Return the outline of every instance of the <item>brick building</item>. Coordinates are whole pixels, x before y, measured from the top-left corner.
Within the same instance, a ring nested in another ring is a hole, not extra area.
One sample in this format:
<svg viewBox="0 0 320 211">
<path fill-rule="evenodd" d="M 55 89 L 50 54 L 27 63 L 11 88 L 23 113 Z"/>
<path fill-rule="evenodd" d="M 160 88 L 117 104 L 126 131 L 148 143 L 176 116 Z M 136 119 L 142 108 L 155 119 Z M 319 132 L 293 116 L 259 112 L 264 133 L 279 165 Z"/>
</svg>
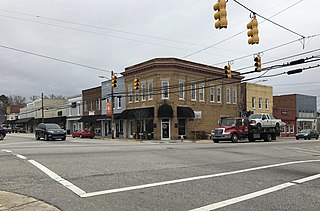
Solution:
<svg viewBox="0 0 320 211">
<path fill-rule="evenodd" d="M 274 116 L 277 118 L 282 119 L 286 124 L 283 129 L 281 135 L 284 136 L 290 136 L 288 137 L 295 136 L 296 132 L 302 129 L 316 129 L 317 121 L 316 123 L 317 117 L 316 113 L 317 111 L 317 98 L 314 96 L 303 95 L 297 94 L 288 94 L 290 95 L 273 96 L 273 102 L 274 106 L 273 108 Z"/>
<path fill-rule="evenodd" d="M 90 89 L 82 90 L 82 102 L 83 114 L 82 118 L 80 118 L 79 122 L 83 122 L 83 129 L 91 130 L 95 132 L 97 135 L 101 135 L 101 121 L 105 120 L 106 116 L 105 115 L 101 115 L 101 86 L 97 87 L 91 88 Z"/>
<path fill-rule="evenodd" d="M 224 69 L 173 58 L 157 58 L 142 63 L 125 68 L 125 72 L 122 73 L 125 79 L 127 97 L 126 104 L 126 110 L 122 112 L 122 118 L 126 120 L 124 124 L 127 129 L 127 137 L 133 138 L 142 133 L 147 134 L 152 134 L 153 139 L 164 140 L 177 139 L 181 134 L 189 139 L 207 134 L 216 126 L 221 117 L 230 116 L 238 116 L 239 110 L 240 82 L 242 78 L 239 74 L 234 72 L 231 79 L 226 79 Z M 139 78 L 139 90 L 135 90 L 134 83 L 135 78 Z"/>
<path fill-rule="evenodd" d="M 274 87 L 257 84 L 251 83 L 242 83 L 241 86 L 241 110 L 242 112 L 241 116 L 249 116 L 250 114 L 257 113 L 263 113 L 272 114 L 273 110 L 272 111 L 273 103 L 273 88 Z"/>
</svg>

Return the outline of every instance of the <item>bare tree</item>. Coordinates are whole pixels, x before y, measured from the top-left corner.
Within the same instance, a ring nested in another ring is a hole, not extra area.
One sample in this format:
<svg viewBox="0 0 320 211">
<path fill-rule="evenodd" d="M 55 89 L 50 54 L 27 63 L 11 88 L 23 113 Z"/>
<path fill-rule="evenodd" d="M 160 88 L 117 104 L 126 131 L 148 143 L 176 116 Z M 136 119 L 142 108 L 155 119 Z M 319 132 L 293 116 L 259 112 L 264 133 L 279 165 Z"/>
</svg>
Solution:
<svg viewBox="0 0 320 211">
<path fill-rule="evenodd" d="M 135 110 L 133 113 L 134 116 L 137 121 L 139 121 L 140 125 L 140 127 L 139 131 L 137 131 L 140 139 L 140 141 L 142 137 L 139 134 L 140 133 L 144 132 L 143 131 L 143 120 L 147 118 L 149 115 L 149 111 L 146 109 L 137 109 L 139 110 Z"/>
<path fill-rule="evenodd" d="M 10 95 L 8 98 L 8 104 L 11 105 L 26 105 L 26 98 L 18 95 Z"/>
<path fill-rule="evenodd" d="M 40 98 L 40 96 L 32 95 L 34 96 L 32 96 L 29 98 L 32 102 Z"/>
</svg>

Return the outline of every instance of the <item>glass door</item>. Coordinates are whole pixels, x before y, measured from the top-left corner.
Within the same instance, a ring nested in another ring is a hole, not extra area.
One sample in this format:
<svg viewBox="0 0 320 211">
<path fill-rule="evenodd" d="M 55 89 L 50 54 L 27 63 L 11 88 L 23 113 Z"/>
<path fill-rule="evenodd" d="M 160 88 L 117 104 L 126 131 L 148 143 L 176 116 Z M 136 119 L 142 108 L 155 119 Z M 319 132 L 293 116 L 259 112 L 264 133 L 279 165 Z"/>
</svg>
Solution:
<svg viewBox="0 0 320 211">
<path fill-rule="evenodd" d="M 170 119 L 162 119 L 161 124 L 161 140 L 170 140 Z"/>
</svg>

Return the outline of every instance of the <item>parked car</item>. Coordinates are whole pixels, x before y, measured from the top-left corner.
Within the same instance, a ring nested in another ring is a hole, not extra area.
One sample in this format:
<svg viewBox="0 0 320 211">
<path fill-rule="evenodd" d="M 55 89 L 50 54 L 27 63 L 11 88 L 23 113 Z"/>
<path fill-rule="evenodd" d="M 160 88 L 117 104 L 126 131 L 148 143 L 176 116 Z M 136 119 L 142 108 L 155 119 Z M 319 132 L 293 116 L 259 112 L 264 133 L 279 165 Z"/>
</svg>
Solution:
<svg viewBox="0 0 320 211">
<path fill-rule="evenodd" d="M 21 133 L 26 133 L 26 128 L 22 125 L 18 124 L 14 126 L 13 131 L 13 132 L 18 133 L 18 132 Z"/>
<path fill-rule="evenodd" d="M 76 131 L 72 133 L 72 137 L 74 138 L 76 137 L 85 138 L 89 138 L 93 139 L 95 137 L 95 133 L 90 131 L 84 130 L 79 130 L 81 131 Z"/>
<path fill-rule="evenodd" d="M 6 132 L 7 133 L 11 133 L 12 131 L 11 126 L 6 124 L 2 124 L 1 126 Z"/>
<path fill-rule="evenodd" d="M 6 135 L 6 130 L 4 128 L 0 127 L 0 140 L 3 140 Z"/>
<path fill-rule="evenodd" d="M 300 131 L 296 134 L 296 140 L 299 140 L 301 138 L 302 140 L 302 137 L 305 141 L 307 139 L 310 140 L 312 138 L 318 139 L 319 138 L 319 134 L 316 130 L 310 129 L 304 129 Z"/>
<path fill-rule="evenodd" d="M 61 128 L 58 124 L 50 123 L 40 123 L 36 129 L 35 132 L 35 136 L 36 140 L 40 140 L 42 138 L 47 141 L 52 139 L 53 140 L 57 139 L 66 140 L 66 134 L 65 130 L 61 129 Z"/>
<path fill-rule="evenodd" d="M 269 114 L 265 114 L 261 113 L 263 114 L 253 114 L 249 116 L 250 126 L 259 130 L 259 129 L 264 128 L 273 128 L 278 132 L 280 131 L 280 127 L 285 123 L 282 123 L 281 119 L 276 119 L 273 115 Z"/>
</svg>

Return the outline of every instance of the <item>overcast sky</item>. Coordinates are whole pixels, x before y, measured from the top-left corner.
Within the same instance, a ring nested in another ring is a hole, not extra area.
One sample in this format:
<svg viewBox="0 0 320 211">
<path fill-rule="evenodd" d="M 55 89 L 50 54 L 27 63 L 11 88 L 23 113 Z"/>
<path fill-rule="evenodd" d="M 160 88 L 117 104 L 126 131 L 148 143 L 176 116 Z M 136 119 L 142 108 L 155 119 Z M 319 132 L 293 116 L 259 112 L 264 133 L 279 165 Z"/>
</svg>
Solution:
<svg viewBox="0 0 320 211">
<path fill-rule="evenodd" d="M 52 0 L 48 1 L 40 0 L 0 0 L 0 94 L 11 95 L 20 95 L 28 98 L 33 95 L 50 94 L 69 96 L 80 94 L 81 90 L 101 85 L 102 80 L 97 76 L 101 75 L 110 76 L 110 70 L 120 73 L 127 67 L 153 58 L 166 57 L 174 57 L 223 68 L 228 61 L 233 61 L 232 70 L 236 70 L 253 65 L 253 55 L 258 52 L 263 52 L 262 59 L 263 67 L 282 64 L 297 59 L 320 55 L 320 40 L 320 36 L 294 42 L 302 36 L 320 35 L 320 1 L 314 0 L 261 0 L 257 1 L 238 0 L 244 5 L 259 14 L 290 30 L 291 32 L 259 17 L 259 29 L 260 45 L 247 45 L 246 25 L 250 20 L 250 12 L 232 0 L 227 1 L 228 28 L 219 30 L 214 28 L 213 10 L 212 5 L 217 1 L 207 0 L 130 0 L 125 1 L 95 0 Z M 320 68 L 314 68 L 295 75 L 283 75 L 276 77 L 262 78 L 267 81 L 257 83 L 274 86 L 274 95 L 293 93 L 304 94 L 316 96 L 320 95 Z M 272 75 L 301 67 L 314 66 L 320 61 L 292 67 L 270 70 L 264 76 Z M 32 53 L 86 66 L 93 67 L 89 68 L 28 54 Z M 302 55 L 271 63 L 265 63 L 298 54 Z M 258 77 L 258 74 L 248 74 L 246 78 Z M 253 70 L 252 66 L 239 72 L 245 72 Z M 306 54 L 301 54 L 314 50 L 319 50 Z M 207 48 L 198 53 L 194 52 Z"/>
</svg>

